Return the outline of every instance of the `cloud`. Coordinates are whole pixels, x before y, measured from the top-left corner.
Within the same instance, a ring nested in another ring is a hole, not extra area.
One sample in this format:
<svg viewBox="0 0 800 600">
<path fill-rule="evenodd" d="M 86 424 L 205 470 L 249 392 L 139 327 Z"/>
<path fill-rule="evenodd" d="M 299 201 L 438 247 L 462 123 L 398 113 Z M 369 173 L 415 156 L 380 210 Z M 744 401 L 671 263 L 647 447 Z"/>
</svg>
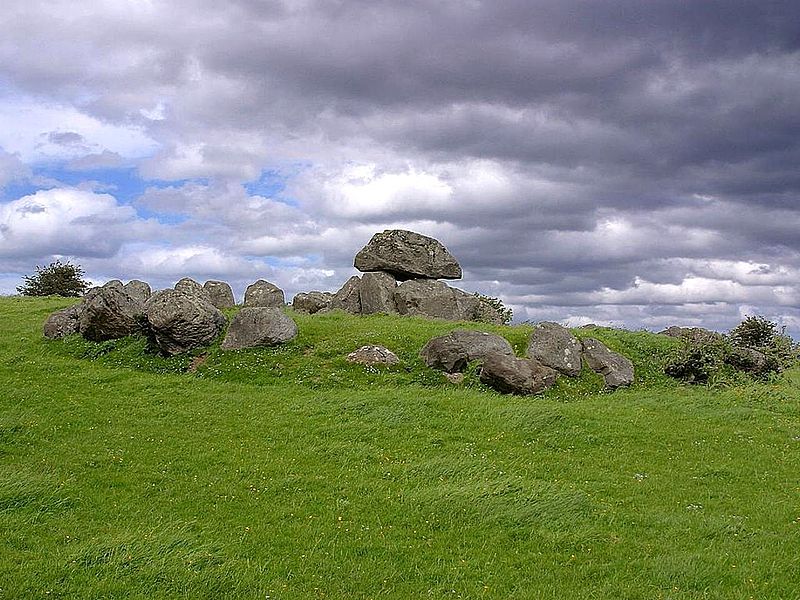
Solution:
<svg viewBox="0 0 800 600">
<path fill-rule="evenodd" d="M 658 327 L 672 320 L 728 327 L 746 310 L 758 310 L 792 324 L 798 315 L 796 277 L 800 270 L 800 104 L 800 5 L 789 0 L 761 3 L 734 0 L 645 2 L 561 0 L 456 1 L 320 0 L 141 2 L 97 1 L 78 13 L 68 0 L 8 0 L 3 7 L 7 25 L 0 47 L 0 74 L 6 91 L 0 101 L 0 183 L 34 179 L 38 164 L 60 163 L 77 173 L 69 182 L 49 181 L 48 186 L 103 190 L 102 168 L 133 167 L 145 190 L 131 205 L 98 205 L 103 194 L 88 194 L 85 206 L 128 224 L 113 243 L 51 222 L 40 251 L 68 247 L 104 274 L 122 268 L 159 278 L 158 256 L 175 253 L 174 268 L 216 274 L 242 282 L 264 270 L 288 287 L 319 286 L 330 290 L 352 271 L 352 256 L 374 232 L 390 227 L 412 228 L 441 239 L 466 269 L 462 287 L 500 296 L 515 306 L 520 317 Z M 17 231 L 41 216 L 18 210 L 31 199 L 12 196 L 1 212 Z M 276 173 L 281 186 L 255 192 L 263 173 Z M 17 255 L 0 263 L 0 270 L 18 268 Z M 85 169 L 95 182 L 78 180 Z"/>
</svg>

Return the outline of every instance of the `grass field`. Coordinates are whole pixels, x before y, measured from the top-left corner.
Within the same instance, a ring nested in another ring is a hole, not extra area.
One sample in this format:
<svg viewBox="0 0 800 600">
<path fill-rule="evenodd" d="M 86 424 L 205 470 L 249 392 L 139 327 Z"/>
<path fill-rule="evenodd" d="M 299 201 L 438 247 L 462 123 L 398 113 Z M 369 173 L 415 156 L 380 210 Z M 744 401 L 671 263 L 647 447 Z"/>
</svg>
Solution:
<svg viewBox="0 0 800 600">
<path fill-rule="evenodd" d="M 800 370 L 765 384 L 743 381 L 711 388 L 683 386 L 662 376 L 659 363 L 673 342 L 665 337 L 600 329 L 575 333 L 595 336 L 635 360 L 638 382 L 629 389 L 603 394 L 600 379 L 589 372 L 538 397 L 505 397 L 483 387 L 472 372 L 460 387 L 424 367 L 416 354 L 428 338 L 456 327 L 450 323 L 381 316 L 294 316 L 302 334 L 282 349 L 222 353 L 216 346 L 203 355 L 165 359 L 145 354 L 143 341 L 132 338 L 96 345 L 77 338 L 48 342 L 40 332 L 45 317 L 71 300 L 0 298 L 0 598 L 240 598 L 795 599 L 800 598 Z M 365 343 L 382 343 L 399 354 L 402 366 L 375 370 L 346 363 L 344 355 Z M 502 333 L 524 354 L 528 328 L 479 327 Z"/>
</svg>

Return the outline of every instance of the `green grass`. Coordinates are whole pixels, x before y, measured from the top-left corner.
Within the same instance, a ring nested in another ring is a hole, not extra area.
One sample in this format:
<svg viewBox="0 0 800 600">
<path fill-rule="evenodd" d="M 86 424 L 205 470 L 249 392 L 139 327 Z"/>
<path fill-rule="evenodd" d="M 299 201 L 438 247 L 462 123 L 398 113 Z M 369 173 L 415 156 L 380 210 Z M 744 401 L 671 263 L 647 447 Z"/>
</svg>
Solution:
<svg viewBox="0 0 800 600">
<path fill-rule="evenodd" d="M 451 323 L 379 316 L 359 318 L 337 313 L 314 317 L 295 315 L 301 336 L 283 348 L 222 353 L 216 346 L 196 357 L 163 358 L 145 354 L 143 341 L 132 338 L 97 345 L 82 340 L 46 341 L 40 333 L 44 318 L 70 300 L 1 298 L 0 311 L 0 598 L 341 598 L 698 599 L 799 598 L 800 575 L 800 370 L 768 383 L 740 381 L 711 388 L 682 386 L 662 376 L 660 365 L 674 341 L 645 333 L 599 329 L 575 333 L 595 336 L 635 360 L 638 382 L 629 389 L 606 394 L 594 373 L 562 382 L 542 396 L 524 398 L 496 395 L 469 373 L 463 386 L 454 386 L 423 365 L 416 355 L 427 339 L 456 327 Z M 346 363 L 344 355 L 365 343 L 380 343 L 395 351 L 403 361 L 399 367 L 371 369 Z M 503 334 L 524 355 L 528 328 L 470 325 Z"/>
</svg>

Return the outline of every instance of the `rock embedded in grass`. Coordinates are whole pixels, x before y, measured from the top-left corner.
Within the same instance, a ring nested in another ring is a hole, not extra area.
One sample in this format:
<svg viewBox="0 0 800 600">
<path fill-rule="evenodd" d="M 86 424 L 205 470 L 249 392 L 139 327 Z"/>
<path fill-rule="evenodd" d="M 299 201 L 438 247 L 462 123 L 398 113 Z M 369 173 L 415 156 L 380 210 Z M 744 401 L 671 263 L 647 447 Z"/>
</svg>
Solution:
<svg viewBox="0 0 800 600">
<path fill-rule="evenodd" d="M 588 366 L 594 371 L 602 375 L 607 388 L 614 389 L 632 384 L 634 380 L 634 369 L 633 364 L 630 360 L 618 353 L 611 351 L 601 342 L 593 338 L 587 338 L 582 341 L 582 355 Z"/>
<path fill-rule="evenodd" d="M 469 362 L 485 358 L 491 354 L 499 354 L 513 356 L 513 349 L 506 339 L 498 335 L 486 332 L 458 329 L 447 334 L 430 339 L 420 352 L 420 356 L 428 367 L 451 373 L 465 371 Z"/>
<path fill-rule="evenodd" d="M 568 329 L 556 323 L 550 322 L 543 322 L 536 325 L 530 335 L 527 356 L 569 377 L 578 377 L 581 372 L 581 357 L 582 347 L 581 342 L 570 333 Z"/>
<path fill-rule="evenodd" d="M 224 314 L 218 309 L 203 295 L 175 290 L 164 290 L 153 295 L 146 303 L 144 309 L 147 325 L 147 333 L 151 340 L 164 354 L 171 355 L 183 353 L 212 343 L 221 333 L 226 322 Z"/>
<path fill-rule="evenodd" d="M 79 319 L 82 305 L 79 303 L 51 313 L 44 324 L 43 329 L 44 336 L 50 339 L 59 339 L 79 332 Z"/>
<path fill-rule="evenodd" d="M 397 313 L 397 310 L 394 299 L 394 292 L 397 285 L 396 279 L 390 274 L 385 272 L 371 272 L 363 274 L 359 287 L 359 297 L 361 313 L 366 315 L 370 314 L 383 313 L 388 314 Z"/>
<path fill-rule="evenodd" d="M 304 312 L 309 314 L 313 314 L 330 308 L 334 295 L 329 292 L 312 291 L 305 293 L 299 293 L 295 295 L 292 301 L 292 308 L 299 312 Z"/>
<path fill-rule="evenodd" d="M 345 283 L 336 293 L 331 301 L 330 308 L 344 310 L 353 314 L 361 314 L 361 306 L 360 293 L 361 279 L 357 276 L 351 276 Z"/>
<path fill-rule="evenodd" d="M 222 350 L 235 350 L 256 347 L 272 346 L 287 342 L 297 336 L 298 332 L 297 326 L 291 318 L 284 314 L 281 309 L 272 307 L 244 307 L 233 318 L 221 346 Z"/>
<path fill-rule="evenodd" d="M 346 359 L 348 362 L 367 365 L 374 365 L 378 364 L 391 365 L 399 364 L 400 360 L 398 356 L 390 350 L 382 346 L 374 345 L 366 345 L 347 355 Z"/>
<path fill-rule="evenodd" d="M 485 384 L 502 393 L 509 393 L 519 395 L 532 395 L 542 392 L 555 384 L 558 374 L 555 370 L 545 366 L 531 359 L 523 358 L 496 353 L 492 353 L 485 357 L 481 368 L 480 379 Z"/>
<path fill-rule="evenodd" d="M 124 337 L 140 331 L 140 318 L 143 312 L 143 305 L 128 294 L 121 283 L 115 280 L 100 288 L 96 288 L 87 293 L 80 309 L 79 322 L 79 331 L 84 338 L 93 341 L 104 341 Z"/>
</svg>

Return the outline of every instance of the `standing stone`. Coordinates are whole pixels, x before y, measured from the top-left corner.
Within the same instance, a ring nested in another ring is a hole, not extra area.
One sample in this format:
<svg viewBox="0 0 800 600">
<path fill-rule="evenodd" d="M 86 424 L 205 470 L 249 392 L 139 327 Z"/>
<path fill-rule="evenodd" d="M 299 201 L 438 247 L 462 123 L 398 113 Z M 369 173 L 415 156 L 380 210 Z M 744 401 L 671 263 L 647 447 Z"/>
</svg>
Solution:
<svg viewBox="0 0 800 600">
<path fill-rule="evenodd" d="M 151 295 L 151 287 L 145 282 L 138 280 L 132 280 L 123 286 L 125 291 L 127 292 L 129 296 L 138 302 L 143 305 L 148 300 Z"/>
<path fill-rule="evenodd" d="M 355 314 L 361 314 L 361 308 L 360 293 L 361 279 L 357 276 L 352 276 L 334 296 L 330 306 L 331 309 L 340 309 Z"/>
<path fill-rule="evenodd" d="M 91 290 L 84 299 L 83 307 L 80 311 L 79 322 L 79 331 L 84 338 L 93 341 L 102 341 L 124 337 L 140 331 L 140 323 L 139 319 L 142 313 L 142 305 L 126 293 L 121 282 L 111 282 L 100 288 Z"/>
<path fill-rule="evenodd" d="M 428 367 L 445 371 L 449 373 L 464 371 L 467 367 L 468 363 L 474 360 L 482 359 L 491 354 L 501 354 L 513 356 L 513 349 L 508 341 L 499 335 L 478 331 L 458 329 L 447 334 L 430 339 L 420 352 L 420 356 Z"/>
<path fill-rule="evenodd" d="M 164 354 L 171 355 L 179 354 L 212 343 L 221 333 L 226 322 L 225 316 L 204 295 L 176 290 L 165 290 L 152 295 L 145 305 L 145 312 L 149 335 L 152 341 Z"/>
<path fill-rule="evenodd" d="M 235 299 L 230 285 L 225 282 L 213 280 L 209 280 L 203 284 L 203 288 L 211 303 L 219 309 L 230 308 L 235 307 Z"/>
<path fill-rule="evenodd" d="M 460 279 L 463 271 L 457 261 L 440 242 L 432 238 L 414 232 L 402 230 L 387 230 L 373 236 L 367 245 L 359 251 L 354 260 L 354 266 L 361 272 L 386 271 L 401 280 L 416 278 L 443 279 Z"/>
<path fill-rule="evenodd" d="M 527 356 L 569 377 L 578 377 L 581 372 L 581 358 L 582 344 L 564 327 L 554 322 L 543 322 L 536 326 L 530 335 Z"/>
<path fill-rule="evenodd" d="M 298 330 L 293 320 L 283 313 L 280 308 L 272 307 L 244 307 L 236 314 L 231 323 L 221 346 L 222 350 L 234 350 L 246 348 L 271 346 L 283 343 L 292 339 L 297 336 Z"/>
<path fill-rule="evenodd" d="M 503 354 L 490 354 L 484 360 L 480 375 L 480 380 L 494 389 L 502 393 L 510 393 L 520 395 L 527 395 L 536 394 L 545 390 L 555 384 L 557 377 L 557 372 L 530 359 L 520 358 Z"/>
<path fill-rule="evenodd" d="M 633 363 L 625 357 L 608 349 L 601 341 L 591 338 L 586 338 L 582 343 L 584 360 L 591 369 L 604 377 L 606 387 L 613 389 L 632 384 L 634 380 L 634 372 Z"/>
<path fill-rule="evenodd" d="M 422 279 L 411 279 L 400 284 L 395 290 L 394 299 L 398 312 L 403 315 L 422 316 L 452 320 L 464 320 L 464 308 L 457 300 L 452 288 L 442 281 Z"/>
<path fill-rule="evenodd" d="M 366 314 L 385 313 L 389 314 L 397 312 L 394 300 L 394 292 L 397 284 L 395 279 L 391 274 L 383 272 L 369 272 L 362 276 L 359 288 L 359 296 L 361 308 L 361 314 Z"/>
<path fill-rule="evenodd" d="M 334 297 L 333 293 L 327 292 L 312 291 L 307 293 L 300 293 L 296 294 L 292 301 L 292 308 L 297 311 L 313 314 L 323 310 L 329 309 Z"/>
<path fill-rule="evenodd" d="M 79 332 L 79 319 L 82 308 L 82 304 L 78 303 L 63 309 L 56 311 L 49 316 L 46 321 L 43 328 L 44 336 L 50 339 L 59 339 Z"/>
<path fill-rule="evenodd" d="M 263 280 L 259 280 L 247 287 L 244 298 L 244 306 L 249 307 L 282 307 L 285 303 L 285 298 L 283 290 L 268 281 Z"/>
<path fill-rule="evenodd" d="M 198 294 L 206 298 L 205 291 L 202 285 L 196 281 L 188 277 L 184 277 L 175 284 L 174 289 L 180 291 L 191 294 Z"/>
<path fill-rule="evenodd" d="M 450 287 L 458 307 L 457 320 L 473 321 L 482 322 L 499 325 L 503 325 L 503 319 L 499 312 L 493 307 L 475 295 L 456 288 Z"/>
</svg>

